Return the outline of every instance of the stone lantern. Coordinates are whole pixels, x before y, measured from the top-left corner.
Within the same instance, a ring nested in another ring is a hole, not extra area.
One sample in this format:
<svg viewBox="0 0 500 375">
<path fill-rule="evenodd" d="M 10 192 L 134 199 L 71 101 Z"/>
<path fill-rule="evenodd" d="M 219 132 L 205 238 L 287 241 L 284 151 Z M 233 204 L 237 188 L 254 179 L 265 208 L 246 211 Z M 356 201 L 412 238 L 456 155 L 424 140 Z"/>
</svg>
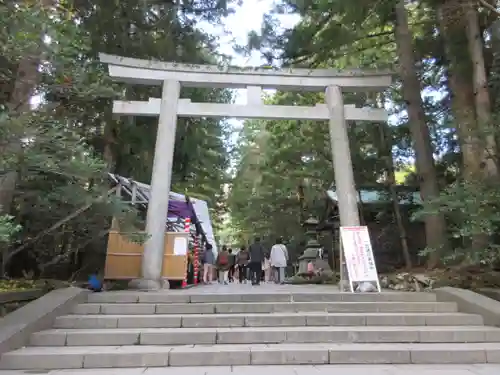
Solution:
<svg viewBox="0 0 500 375">
<path fill-rule="evenodd" d="M 298 275 L 302 274 L 307 273 L 307 266 L 309 262 L 313 262 L 317 259 L 319 255 L 319 251 L 321 247 L 317 239 L 317 233 L 316 229 L 319 223 L 317 219 L 311 216 L 302 224 L 306 231 L 305 235 L 307 239 L 306 247 L 303 254 L 298 258 L 299 262 L 299 266 Z"/>
</svg>

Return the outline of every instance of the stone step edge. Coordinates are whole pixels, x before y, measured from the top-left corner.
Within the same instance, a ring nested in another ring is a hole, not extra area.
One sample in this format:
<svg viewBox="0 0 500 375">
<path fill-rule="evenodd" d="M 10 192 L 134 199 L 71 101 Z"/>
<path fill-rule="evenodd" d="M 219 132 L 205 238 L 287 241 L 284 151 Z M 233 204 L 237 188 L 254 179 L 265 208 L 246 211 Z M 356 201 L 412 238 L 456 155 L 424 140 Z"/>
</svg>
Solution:
<svg viewBox="0 0 500 375">
<path fill-rule="evenodd" d="M 478 314 L 461 312 L 335 312 L 313 311 L 307 311 L 303 312 L 281 312 L 259 313 L 230 313 L 208 314 L 164 314 L 75 314 L 60 315 L 55 319 L 66 318 L 96 319 L 96 317 L 102 317 L 107 319 L 118 318 L 139 318 L 162 317 L 180 318 L 184 317 L 195 318 L 199 317 L 208 318 L 222 318 L 249 317 L 300 317 L 304 316 L 321 317 L 329 316 L 334 317 L 349 317 L 353 316 L 358 317 L 360 316 L 365 317 L 382 316 L 391 317 L 408 316 L 412 317 L 416 316 L 433 317 L 437 316 L 442 317 L 449 317 L 482 316 Z"/>
<path fill-rule="evenodd" d="M 291 310 L 294 312 L 309 312 L 314 311 L 337 312 L 415 312 L 457 312 L 458 307 L 456 302 L 346 302 L 306 302 L 278 303 L 265 302 L 260 304 L 250 303 L 219 303 L 189 304 L 82 304 L 75 306 L 73 312 L 77 314 L 86 314 L 90 315 L 103 314 L 126 314 L 130 315 L 135 314 L 151 314 L 155 313 L 164 314 L 170 313 L 177 314 L 201 313 L 205 314 L 230 313 L 246 313 L 287 312 Z M 247 309 L 251 311 L 244 311 Z"/>
<path fill-rule="evenodd" d="M 126 306 L 149 305 L 166 305 L 187 306 L 218 305 L 253 305 L 256 303 L 264 305 L 293 305 L 302 304 L 306 305 L 323 304 L 331 305 L 331 304 L 348 306 L 349 305 L 360 305 L 364 306 L 376 304 L 399 305 L 411 304 L 422 305 L 437 305 L 450 304 L 454 302 L 440 301 L 287 301 L 289 302 L 271 301 L 225 301 L 203 302 L 197 303 L 171 302 L 165 301 L 167 302 L 148 302 L 140 303 L 118 302 L 113 303 L 103 302 L 87 302 L 79 304 L 81 305 L 86 305 L 117 306 L 122 305 Z"/>
<path fill-rule="evenodd" d="M 386 332 L 415 331 L 424 331 L 428 332 L 443 331 L 449 332 L 454 331 L 472 332 L 477 331 L 495 332 L 500 332 L 500 327 L 477 325 L 456 326 L 450 325 L 422 326 L 356 326 L 284 326 L 262 327 L 183 327 L 179 328 L 173 327 L 163 327 L 165 328 L 153 327 L 121 328 L 56 328 L 44 330 L 34 333 L 34 335 L 45 333 L 49 333 L 53 334 L 60 333 L 108 334 L 127 333 L 170 333 L 174 332 L 179 333 L 242 332 L 267 332 L 298 331 L 311 332 L 315 331 L 322 332 L 326 331 L 337 332 L 342 332 L 346 331 L 351 332 L 377 332 L 382 331 Z"/>
<path fill-rule="evenodd" d="M 0 361 L 0 368 L 8 370 L 39 370 L 89 368 L 118 368 L 137 367 L 138 362 L 144 367 L 185 366 L 225 366 L 252 365 L 349 364 L 451 364 L 500 363 L 500 343 L 428 344 L 331 344 L 318 344 L 227 345 L 201 346 L 195 345 L 176 347 L 157 346 L 67 347 L 60 348 L 30 347 L 3 354 Z"/>
<path fill-rule="evenodd" d="M 273 302 L 296 302 L 319 301 L 332 302 L 366 300 L 371 300 L 375 302 L 393 301 L 410 302 L 427 301 L 431 302 L 437 299 L 435 294 L 424 292 L 417 293 L 413 292 L 398 292 L 364 293 L 318 292 L 312 293 L 296 292 L 288 293 L 230 294 L 211 293 L 205 294 L 179 294 L 157 293 L 148 292 L 144 293 L 139 292 L 135 293 L 131 292 L 126 293 L 115 292 L 117 293 L 102 293 L 89 295 L 88 300 L 93 303 L 170 303 L 197 303 L 222 302 L 246 302 L 253 303 L 262 301 Z"/>
<path fill-rule="evenodd" d="M 88 345 L 93 346 L 122 345 L 175 345 L 180 346 L 190 344 L 206 345 L 233 344 L 247 344 L 312 343 L 321 342 L 344 343 L 438 343 L 495 342 L 500 343 L 500 328 L 482 327 L 452 327 L 448 326 L 440 329 L 435 327 L 412 327 L 408 328 L 394 327 L 327 327 L 297 327 L 259 328 L 233 328 L 177 329 L 173 328 L 159 329 L 140 329 L 52 330 L 35 333 L 31 337 L 30 344 L 34 346 L 52 346 L 56 347 Z"/>
<path fill-rule="evenodd" d="M 291 313 L 233 314 L 150 314 L 146 315 L 82 314 L 66 315 L 55 318 L 54 328 L 60 329 L 111 328 L 171 328 L 248 327 L 299 326 L 305 327 L 338 326 L 348 327 L 353 326 L 457 326 L 473 325 L 478 326 L 484 325 L 484 321 L 481 315 L 461 313 L 340 313 L 311 312 L 301 313 L 289 312 Z"/>
</svg>

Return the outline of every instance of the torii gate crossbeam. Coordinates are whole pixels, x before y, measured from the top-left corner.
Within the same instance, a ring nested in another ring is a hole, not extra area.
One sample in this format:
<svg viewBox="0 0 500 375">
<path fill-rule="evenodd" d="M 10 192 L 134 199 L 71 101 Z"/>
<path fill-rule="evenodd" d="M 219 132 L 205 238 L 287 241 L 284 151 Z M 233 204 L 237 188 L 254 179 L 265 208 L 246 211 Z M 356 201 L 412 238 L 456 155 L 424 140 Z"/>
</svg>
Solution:
<svg viewBox="0 0 500 375">
<path fill-rule="evenodd" d="M 147 214 L 146 231 L 149 237 L 145 244 L 142 265 L 142 279 L 133 284 L 141 289 L 158 289 L 165 285 L 160 279 L 163 259 L 164 227 L 168 210 L 168 194 L 170 190 L 177 117 L 226 117 L 328 120 L 336 189 L 339 195 L 339 211 L 341 226 L 356 226 L 360 224 L 346 120 L 371 121 L 387 121 L 387 114 L 384 109 L 358 108 L 351 105 L 344 105 L 342 91 L 382 91 L 391 84 L 392 74 L 385 72 L 370 73 L 358 71 L 342 72 L 331 70 L 308 70 L 304 69 L 280 70 L 245 68 L 231 68 L 203 65 L 190 65 L 143 60 L 100 54 L 100 60 L 108 65 L 110 77 L 121 82 L 150 85 L 162 85 L 162 97 L 142 102 L 114 101 L 113 112 L 120 115 L 147 116 L 159 116 L 151 185 L 151 195 Z M 181 86 L 223 88 L 247 88 L 247 105 L 215 103 L 194 103 L 189 100 L 179 98 Z M 287 91 L 325 91 L 325 104 L 320 103 L 313 107 L 295 106 L 271 106 L 262 104 L 262 92 L 264 88 L 279 89 Z"/>
</svg>

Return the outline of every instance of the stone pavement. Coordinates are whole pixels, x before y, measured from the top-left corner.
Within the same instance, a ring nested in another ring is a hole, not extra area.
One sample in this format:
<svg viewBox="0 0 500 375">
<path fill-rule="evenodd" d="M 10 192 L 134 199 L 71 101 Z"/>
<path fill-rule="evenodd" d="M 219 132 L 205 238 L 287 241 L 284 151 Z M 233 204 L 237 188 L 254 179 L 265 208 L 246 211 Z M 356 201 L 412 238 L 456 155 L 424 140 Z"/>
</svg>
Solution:
<svg viewBox="0 0 500 375">
<path fill-rule="evenodd" d="M 232 374 L 239 375 L 500 375 L 500 365 L 492 364 L 458 365 L 415 365 L 320 365 L 312 366 L 308 365 L 292 366 L 227 366 L 205 367 L 182 367 L 148 368 L 100 369 L 83 369 L 43 371 L 23 370 L 0 370 L 0 375 L 228 375 Z"/>
<path fill-rule="evenodd" d="M 244 294 L 248 293 L 252 294 L 289 293 L 332 293 L 339 292 L 339 287 L 332 285 L 280 285 L 273 283 L 262 283 L 258 286 L 254 286 L 249 283 L 246 284 L 232 283 L 225 285 L 215 282 L 209 285 L 201 285 L 183 290 L 180 289 L 170 290 L 169 293 L 195 295 L 203 293 L 212 294 Z"/>
</svg>

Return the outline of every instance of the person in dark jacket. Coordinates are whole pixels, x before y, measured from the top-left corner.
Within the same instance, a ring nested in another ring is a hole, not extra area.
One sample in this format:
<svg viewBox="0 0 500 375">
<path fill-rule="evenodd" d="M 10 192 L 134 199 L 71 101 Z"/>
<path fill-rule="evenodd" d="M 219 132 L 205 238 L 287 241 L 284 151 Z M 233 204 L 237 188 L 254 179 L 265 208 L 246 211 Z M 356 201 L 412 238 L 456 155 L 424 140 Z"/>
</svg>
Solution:
<svg viewBox="0 0 500 375">
<path fill-rule="evenodd" d="M 237 255 L 238 273 L 240 285 L 244 281 L 246 284 L 247 280 L 247 272 L 249 261 L 249 254 L 245 246 L 242 246 L 240 250 Z"/>
<path fill-rule="evenodd" d="M 262 274 L 262 263 L 264 259 L 265 253 L 264 248 L 260 241 L 260 237 L 256 237 L 254 242 L 249 248 L 250 261 L 249 266 L 251 275 L 250 280 L 251 278 L 252 285 L 260 285 L 260 282 Z"/>
<path fill-rule="evenodd" d="M 229 272 L 228 276 L 229 278 L 229 282 L 234 282 L 234 277 L 236 265 L 236 254 L 234 254 L 232 249 L 230 248 L 228 249 L 229 257 Z"/>
</svg>

